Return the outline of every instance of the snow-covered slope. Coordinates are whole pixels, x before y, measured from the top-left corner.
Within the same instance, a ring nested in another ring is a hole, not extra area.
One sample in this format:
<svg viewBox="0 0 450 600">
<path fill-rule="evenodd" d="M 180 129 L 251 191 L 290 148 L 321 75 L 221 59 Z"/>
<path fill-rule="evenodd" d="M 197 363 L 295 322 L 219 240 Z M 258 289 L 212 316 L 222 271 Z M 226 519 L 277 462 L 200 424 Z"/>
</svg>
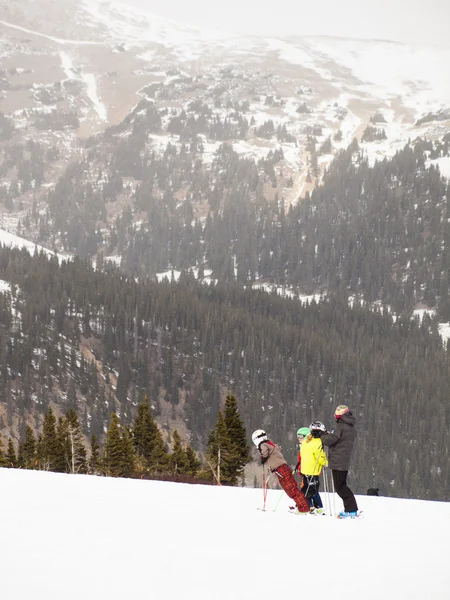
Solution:
<svg viewBox="0 0 450 600">
<path fill-rule="evenodd" d="M 276 512 L 272 511 L 281 492 L 270 489 L 266 513 L 256 509 L 262 507 L 262 491 L 258 489 L 230 488 L 66 475 L 38 472 L 0 469 L 2 536 L 0 559 L 2 566 L 2 597 L 8 600 L 51 600 L 149 598 L 200 600 L 248 600 L 252 598 L 283 598 L 313 596 L 331 596 L 334 600 L 395 598 L 399 600 L 447 600 L 450 587 L 447 550 L 450 533 L 450 504 L 377 497 L 358 497 L 365 518 L 347 521 L 326 517 L 289 515 L 287 498 L 283 497 Z"/>
<path fill-rule="evenodd" d="M 37 250 L 38 252 L 43 251 L 48 255 L 54 255 L 54 253 L 36 244 L 18 236 L 8 232 L 0 228 L 0 245 L 9 247 L 18 248 L 23 248 L 27 250 L 31 255 Z"/>
<path fill-rule="evenodd" d="M 0 228 L 0 246 L 4 246 L 14 248 L 25 249 L 31 254 L 43 252 L 48 256 L 55 256 L 56 253 L 21 237 L 4 230 Z M 71 254 L 61 255 L 63 254 L 56 254 L 56 255 L 60 261 L 65 260 L 70 260 L 73 258 Z"/>
</svg>

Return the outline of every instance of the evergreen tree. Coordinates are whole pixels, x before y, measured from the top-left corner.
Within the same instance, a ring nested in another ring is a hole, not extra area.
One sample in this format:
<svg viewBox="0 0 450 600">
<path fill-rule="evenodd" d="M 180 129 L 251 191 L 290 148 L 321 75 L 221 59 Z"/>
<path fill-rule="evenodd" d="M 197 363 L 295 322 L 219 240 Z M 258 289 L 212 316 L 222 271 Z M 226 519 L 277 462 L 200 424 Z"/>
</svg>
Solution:
<svg viewBox="0 0 450 600">
<path fill-rule="evenodd" d="M 17 468 L 18 466 L 18 462 L 12 438 L 10 437 L 8 441 L 8 445 L 6 455 L 5 457 L 7 466 L 11 468 Z"/>
<path fill-rule="evenodd" d="M 56 431 L 58 446 L 58 451 L 57 458 L 52 470 L 58 472 L 65 473 L 69 472 L 70 454 L 70 445 L 67 433 L 67 421 L 63 417 L 59 417 L 57 423 Z"/>
<path fill-rule="evenodd" d="M 148 463 L 150 462 L 154 445 L 154 440 L 157 426 L 152 416 L 148 398 L 147 396 L 144 402 L 141 402 L 138 407 L 138 412 L 132 429 L 133 439 L 133 444 L 137 455 L 145 459 Z"/>
<path fill-rule="evenodd" d="M 168 457 L 161 433 L 151 413 L 151 409 L 147 396 L 145 401 L 140 404 L 138 408 L 138 412 L 132 430 L 132 438 L 135 451 L 137 456 L 138 470 L 142 472 L 147 471 L 160 473 L 165 471 L 168 465 Z"/>
<path fill-rule="evenodd" d="M 245 465 L 251 461 L 250 450 L 247 441 L 247 434 L 238 410 L 237 402 L 234 396 L 229 394 L 226 398 L 224 413 L 225 426 L 230 440 L 230 447 L 229 449 L 230 457 L 228 461 L 227 469 L 224 475 L 231 484 L 235 485 L 238 477 L 242 475 Z"/>
<path fill-rule="evenodd" d="M 201 466 L 201 462 L 198 458 L 191 446 L 188 444 L 186 448 L 186 474 L 190 476 L 195 478 L 197 475 Z"/>
<path fill-rule="evenodd" d="M 119 418 L 115 412 L 112 412 L 110 418 L 110 423 L 107 432 L 103 458 L 103 465 L 106 476 L 119 477 L 122 475 L 122 471 L 124 458 L 124 450 L 120 422 Z"/>
<path fill-rule="evenodd" d="M 74 474 L 76 473 L 85 474 L 87 473 L 87 455 L 80 424 L 76 412 L 73 410 L 69 410 L 65 418 L 65 434 L 66 438 L 63 442 L 67 449 L 65 456 L 66 460 L 66 472 Z"/>
<path fill-rule="evenodd" d="M 7 460 L 5 457 L 3 450 L 3 441 L 1 435 L 0 436 L 0 467 L 4 467 L 8 466 L 7 461 Z"/>
<path fill-rule="evenodd" d="M 211 471 L 218 485 L 230 481 L 231 468 L 233 461 L 232 442 L 230 438 L 222 412 L 220 410 L 215 428 L 211 432 L 209 438 L 206 452 L 207 464 Z"/>
<path fill-rule="evenodd" d="M 174 429 L 173 435 L 172 452 L 170 455 L 170 463 L 171 469 L 174 474 L 186 474 L 188 465 L 187 462 L 186 452 L 182 446 L 180 437 L 178 431 Z"/>
<path fill-rule="evenodd" d="M 100 457 L 99 445 L 95 434 L 93 434 L 91 438 L 91 454 L 89 460 L 89 473 L 93 475 L 98 474 L 100 467 L 101 462 Z"/>
<path fill-rule="evenodd" d="M 44 417 L 43 430 L 42 435 L 39 439 L 37 449 L 39 465 L 42 470 L 53 471 L 57 468 L 61 468 L 61 463 L 63 463 L 62 452 L 62 448 L 59 442 L 56 430 L 56 419 L 51 408 L 48 411 Z"/>
<path fill-rule="evenodd" d="M 132 435 L 128 427 L 125 427 L 122 438 L 123 452 L 121 477 L 133 477 L 135 473 L 135 456 L 133 446 Z"/>
<path fill-rule="evenodd" d="M 20 447 L 20 453 L 22 457 L 22 464 L 23 468 L 28 469 L 35 469 L 37 465 L 36 446 L 36 439 L 33 431 L 30 426 L 26 425 L 25 438 L 23 443 Z"/>
</svg>

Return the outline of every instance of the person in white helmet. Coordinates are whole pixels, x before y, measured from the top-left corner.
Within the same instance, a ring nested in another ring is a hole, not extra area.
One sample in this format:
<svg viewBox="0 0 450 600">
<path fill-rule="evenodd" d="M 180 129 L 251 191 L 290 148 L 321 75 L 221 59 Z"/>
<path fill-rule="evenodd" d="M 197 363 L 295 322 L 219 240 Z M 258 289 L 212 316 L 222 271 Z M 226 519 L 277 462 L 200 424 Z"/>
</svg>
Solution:
<svg viewBox="0 0 450 600">
<path fill-rule="evenodd" d="M 252 440 L 260 453 L 262 465 L 267 465 L 271 472 L 276 475 L 281 486 L 288 496 L 295 502 L 298 512 L 302 514 L 310 514 L 310 509 L 309 504 L 304 495 L 298 487 L 297 483 L 291 471 L 278 446 L 269 440 L 265 431 L 258 429 L 252 435 Z"/>
</svg>

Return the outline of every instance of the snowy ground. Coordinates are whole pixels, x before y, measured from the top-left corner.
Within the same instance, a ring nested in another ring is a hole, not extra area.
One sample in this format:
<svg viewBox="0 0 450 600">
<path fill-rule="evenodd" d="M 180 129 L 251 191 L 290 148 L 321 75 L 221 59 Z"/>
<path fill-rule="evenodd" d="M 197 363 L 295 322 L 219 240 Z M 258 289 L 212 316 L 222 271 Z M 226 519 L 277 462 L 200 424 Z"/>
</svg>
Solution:
<svg viewBox="0 0 450 600">
<path fill-rule="evenodd" d="M 365 518 L 347 521 L 326 517 L 289 515 L 285 495 L 275 513 L 273 508 L 279 497 L 279 490 L 269 490 L 267 512 L 257 510 L 262 504 L 262 491 L 258 489 L 230 488 L 66 475 L 29 471 L 0 469 L 0 513 L 2 517 L 2 541 L 0 553 L 2 598 L 6 600 L 51 600 L 149 598 L 208 600 L 248 600 L 258 598 L 300 598 L 311 593 L 330 596 L 335 600 L 395 598 L 399 600 L 448 600 L 450 587 L 447 550 L 450 533 L 450 504 L 365 496 L 357 498 Z"/>
</svg>

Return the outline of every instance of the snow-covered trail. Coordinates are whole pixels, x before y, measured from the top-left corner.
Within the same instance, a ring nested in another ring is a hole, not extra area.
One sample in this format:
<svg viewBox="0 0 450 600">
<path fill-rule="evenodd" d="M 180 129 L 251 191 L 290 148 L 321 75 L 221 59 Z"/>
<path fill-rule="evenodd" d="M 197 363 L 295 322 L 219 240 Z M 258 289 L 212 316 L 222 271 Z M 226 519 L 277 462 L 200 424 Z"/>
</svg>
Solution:
<svg viewBox="0 0 450 600">
<path fill-rule="evenodd" d="M 105 105 L 99 98 L 97 90 L 97 83 L 95 75 L 92 73 L 84 73 L 80 76 L 86 85 L 87 90 L 87 94 L 93 105 L 96 112 L 98 116 L 101 121 L 107 121 L 107 109 Z"/>
<path fill-rule="evenodd" d="M 107 112 L 107 108 L 103 102 L 102 103 L 99 97 L 97 87 L 97 81 L 94 73 L 83 73 L 79 76 L 77 76 L 73 66 L 73 62 L 70 56 L 66 52 L 62 51 L 60 52 L 61 64 L 63 69 L 68 79 L 78 80 L 83 82 L 86 86 L 86 92 L 97 114 L 98 118 L 102 121 L 107 121 L 108 114 Z"/>
<path fill-rule="evenodd" d="M 0 21 L 0 25 L 21 31 L 28 34 L 47 39 L 56 43 L 64 45 L 87 46 L 91 45 L 94 46 L 107 46 L 112 44 L 112 41 L 92 41 L 72 40 L 55 37 L 32 30 L 1 20 Z"/>
<path fill-rule="evenodd" d="M 260 597 L 279 598 L 302 597 L 312 583 L 316 591 L 325 590 L 336 600 L 394 598 L 402 600 L 447 600 L 450 587 L 447 552 L 450 529 L 450 504 L 372 497 L 357 497 L 366 518 L 347 521 L 326 517 L 298 516 L 289 514 L 287 497 L 283 496 L 277 511 L 272 512 L 281 492 L 269 489 L 267 513 L 256 509 L 262 505 L 262 490 L 66 475 L 32 471 L 0 469 L 0 512 L 3 521 L 0 560 L 2 567 L 2 597 L 6 600 L 72 600 L 102 598 L 113 600 L 148 597 L 193 600 L 247 600 Z"/>
</svg>

